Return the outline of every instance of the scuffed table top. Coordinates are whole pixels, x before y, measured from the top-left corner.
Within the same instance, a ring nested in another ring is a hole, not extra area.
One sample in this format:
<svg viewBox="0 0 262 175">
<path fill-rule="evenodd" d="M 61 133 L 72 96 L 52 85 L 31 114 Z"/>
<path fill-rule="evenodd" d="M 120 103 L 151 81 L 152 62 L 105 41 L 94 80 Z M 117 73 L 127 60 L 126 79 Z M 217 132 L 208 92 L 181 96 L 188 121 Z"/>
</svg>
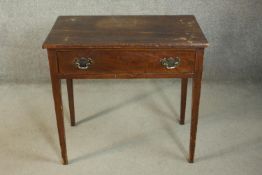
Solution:
<svg viewBox="0 0 262 175">
<path fill-rule="evenodd" d="M 59 16 L 56 21 L 53 27 L 42 46 L 44 48 L 119 48 L 184 48 L 204 48 L 208 46 L 208 43 L 203 33 L 194 16 L 190 15 L 182 15 L 178 16 Z"/>
</svg>

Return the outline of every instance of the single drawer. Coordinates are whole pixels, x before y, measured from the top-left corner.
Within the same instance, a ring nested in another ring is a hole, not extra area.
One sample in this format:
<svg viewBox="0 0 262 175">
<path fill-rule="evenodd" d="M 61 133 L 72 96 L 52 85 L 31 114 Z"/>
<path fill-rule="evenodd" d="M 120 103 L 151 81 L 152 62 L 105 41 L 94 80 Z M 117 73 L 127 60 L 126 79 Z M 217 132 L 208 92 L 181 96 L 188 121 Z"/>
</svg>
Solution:
<svg viewBox="0 0 262 175">
<path fill-rule="evenodd" d="M 194 73 L 195 55 L 195 51 L 191 50 L 162 50 L 158 49 L 152 50 L 131 50 L 109 49 L 73 49 L 71 50 L 57 51 L 58 67 L 59 73 L 64 74 L 124 74 L 129 73 L 136 74 L 157 73 L 155 74 L 182 73 Z"/>
</svg>

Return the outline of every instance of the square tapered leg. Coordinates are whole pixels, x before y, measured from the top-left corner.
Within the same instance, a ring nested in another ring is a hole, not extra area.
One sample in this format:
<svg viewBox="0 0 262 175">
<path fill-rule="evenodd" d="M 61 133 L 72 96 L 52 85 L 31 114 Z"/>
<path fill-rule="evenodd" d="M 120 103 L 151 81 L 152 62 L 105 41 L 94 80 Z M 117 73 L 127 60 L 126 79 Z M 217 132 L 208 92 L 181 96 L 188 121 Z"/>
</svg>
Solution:
<svg viewBox="0 0 262 175">
<path fill-rule="evenodd" d="M 74 104 L 74 100 L 73 85 L 73 80 L 71 79 L 66 79 L 67 87 L 68 94 L 69 108 L 70 114 L 71 126 L 75 126 L 75 115 Z"/>
<path fill-rule="evenodd" d="M 187 96 L 187 92 L 188 78 L 182 78 L 181 81 L 181 98 L 180 113 L 180 120 L 179 122 L 182 126 L 184 123 L 185 119 L 186 103 Z"/>
</svg>

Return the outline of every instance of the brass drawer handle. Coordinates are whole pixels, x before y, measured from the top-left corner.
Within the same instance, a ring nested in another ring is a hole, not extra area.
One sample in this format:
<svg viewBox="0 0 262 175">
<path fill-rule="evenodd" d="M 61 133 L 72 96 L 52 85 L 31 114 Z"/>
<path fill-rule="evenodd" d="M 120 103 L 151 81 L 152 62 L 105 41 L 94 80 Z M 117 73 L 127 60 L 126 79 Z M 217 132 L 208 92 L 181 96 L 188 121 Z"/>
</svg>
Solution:
<svg viewBox="0 0 262 175">
<path fill-rule="evenodd" d="M 179 66 L 180 64 L 180 58 L 178 57 L 172 58 L 174 57 L 167 57 L 169 58 L 164 58 L 160 60 L 161 65 L 165 66 L 167 69 L 173 69 Z"/>
<path fill-rule="evenodd" d="M 80 57 L 81 58 L 76 58 L 76 60 L 74 62 L 75 67 L 81 70 L 87 70 L 93 62 L 94 61 L 90 58 Z"/>
</svg>

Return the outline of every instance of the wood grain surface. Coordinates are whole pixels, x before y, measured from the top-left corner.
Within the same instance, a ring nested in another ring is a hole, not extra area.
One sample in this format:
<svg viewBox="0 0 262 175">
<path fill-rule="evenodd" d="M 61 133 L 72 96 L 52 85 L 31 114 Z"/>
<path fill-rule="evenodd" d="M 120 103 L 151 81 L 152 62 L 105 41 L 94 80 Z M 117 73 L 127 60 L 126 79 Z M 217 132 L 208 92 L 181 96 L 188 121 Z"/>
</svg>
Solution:
<svg viewBox="0 0 262 175">
<path fill-rule="evenodd" d="M 63 160 L 63 164 L 68 164 L 62 100 L 61 93 L 61 79 L 67 79 L 67 84 L 70 114 L 71 124 L 73 127 L 76 123 L 75 118 L 73 85 L 73 79 L 79 78 L 86 79 L 97 79 L 102 78 L 106 79 L 135 78 L 182 78 L 181 93 L 180 124 L 184 124 L 185 119 L 187 90 L 188 78 L 192 78 L 192 108 L 189 152 L 188 161 L 193 164 L 194 159 L 197 129 L 203 66 L 204 49 L 208 46 L 207 41 L 200 28 L 194 16 L 190 15 L 186 16 L 59 16 L 52 29 L 43 44 L 43 48 L 47 48 L 48 54 L 54 101 L 61 154 Z M 169 58 L 168 63 L 161 64 L 161 60 L 165 58 Z"/>
<path fill-rule="evenodd" d="M 103 48 L 107 47 L 116 48 L 136 47 L 143 48 L 155 48 L 164 47 L 168 48 L 173 47 L 207 47 L 208 45 L 207 41 L 200 28 L 194 16 L 190 15 L 185 15 L 181 16 L 59 16 L 48 36 L 43 44 L 42 48 L 85 48 L 89 47 Z"/>
<path fill-rule="evenodd" d="M 58 69 L 59 73 L 64 75 L 73 74 L 115 74 L 128 73 L 132 74 L 155 73 L 155 74 L 162 73 L 181 73 L 194 73 L 195 51 L 193 51 L 162 50 L 158 49 L 154 50 L 126 50 L 112 49 L 114 50 L 106 49 L 73 49 L 71 50 L 57 51 L 58 65 Z M 168 69 L 162 65 L 161 66 L 160 60 L 167 57 L 180 58 L 180 63 L 176 68 L 172 69 Z M 74 61 L 78 58 L 82 58 L 80 57 L 90 58 L 93 62 L 87 70 L 83 70 L 77 69 L 74 65 Z"/>
</svg>

